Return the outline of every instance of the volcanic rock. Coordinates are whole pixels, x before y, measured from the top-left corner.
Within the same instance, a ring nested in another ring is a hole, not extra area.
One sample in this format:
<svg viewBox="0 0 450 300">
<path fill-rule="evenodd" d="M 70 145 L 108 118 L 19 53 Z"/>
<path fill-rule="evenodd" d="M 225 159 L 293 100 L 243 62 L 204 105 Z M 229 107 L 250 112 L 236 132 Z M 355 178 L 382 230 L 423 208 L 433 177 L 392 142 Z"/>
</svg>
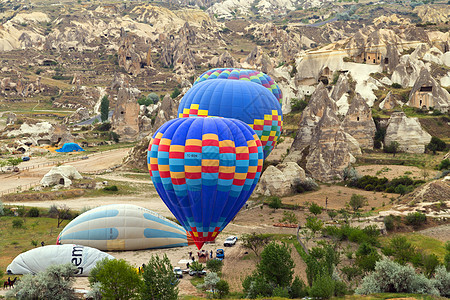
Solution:
<svg viewBox="0 0 450 300">
<path fill-rule="evenodd" d="M 400 55 L 397 46 L 394 44 L 388 44 L 386 47 L 386 53 L 383 58 L 381 65 L 383 69 L 383 71 L 390 73 L 392 73 L 395 69 L 399 63 L 400 57 Z"/>
<path fill-rule="evenodd" d="M 67 165 L 61 166 L 56 166 L 51 169 L 48 173 L 44 175 L 40 182 L 41 186 L 46 187 L 57 185 L 63 185 L 64 187 L 68 187 L 72 184 L 72 180 L 83 179 L 79 172 L 73 166 Z"/>
<path fill-rule="evenodd" d="M 403 104 L 402 102 L 397 100 L 395 95 L 390 91 L 389 91 L 384 100 L 379 104 L 379 108 L 382 109 L 389 110 L 394 108 L 398 106 L 402 106 Z"/>
<path fill-rule="evenodd" d="M 9 112 L 7 116 L 6 125 L 11 125 L 15 124 L 15 123 L 17 120 L 17 115 L 13 113 Z"/>
<path fill-rule="evenodd" d="M 144 171 L 148 171 L 147 158 L 147 152 L 151 138 L 151 133 L 137 143 L 128 153 L 124 160 L 121 168 L 128 169 L 138 169 Z"/>
<path fill-rule="evenodd" d="M 450 95 L 448 91 L 441 87 L 425 68 L 422 70 L 411 91 L 410 90 L 408 105 L 414 107 L 420 108 L 425 107 L 428 109 L 431 107 L 445 113 L 445 112 L 449 111 L 450 101 Z"/>
<path fill-rule="evenodd" d="M 139 131 L 139 122 L 138 118 L 140 111 L 140 107 L 136 100 L 136 92 L 132 89 L 128 87 L 124 88 L 120 88 L 118 92 L 117 98 L 117 102 L 111 119 L 112 131 L 116 132 L 120 137 L 120 141 L 135 141 L 138 135 Z"/>
<path fill-rule="evenodd" d="M 64 124 L 75 123 L 85 120 L 86 120 L 90 117 L 89 110 L 86 108 L 83 107 L 79 108 L 72 114 L 64 118 L 63 122 Z"/>
<path fill-rule="evenodd" d="M 234 68 L 238 66 L 238 64 L 228 51 L 226 51 L 219 56 L 214 56 L 211 60 L 210 62 L 211 66 L 215 67 L 228 68 Z"/>
<path fill-rule="evenodd" d="M 420 72 L 425 66 L 423 62 L 419 60 L 412 59 L 410 55 L 405 55 L 401 57 L 400 62 L 394 70 L 391 79 L 394 83 L 398 83 L 403 87 L 413 86 L 415 82 L 419 76 Z"/>
<path fill-rule="evenodd" d="M 424 153 L 425 147 L 431 140 L 431 135 L 422 129 L 420 123 L 417 118 L 408 118 L 404 112 L 394 112 L 391 116 L 388 122 L 385 138 L 385 145 L 389 146 L 391 142 L 399 142 L 399 150 L 404 152 L 411 153 Z"/>
<path fill-rule="evenodd" d="M 144 44 L 139 46 L 148 50 L 142 53 L 138 48 L 140 41 L 137 39 L 132 39 L 129 34 L 126 33 L 122 27 L 121 34 L 121 42 L 118 51 L 118 56 L 119 66 L 123 67 L 127 72 L 133 75 L 138 75 L 143 72 L 144 68 L 148 66 L 152 66 L 151 55 L 151 50 L 149 46 Z"/>
<path fill-rule="evenodd" d="M 281 197 L 289 195 L 295 192 L 295 187 L 300 183 L 306 181 L 305 171 L 294 162 L 280 163 L 276 166 L 268 166 L 262 175 L 256 188 L 254 193 L 269 196 L 279 196 Z"/>
<path fill-rule="evenodd" d="M 245 59 L 245 63 L 247 63 L 250 65 L 254 66 L 259 70 L 260 70 L 265 73 L 268 74 L 272 73 L 274 67 L 272 62 L 270 58 L 263 50 L 261 46 L 256 46 Z"/>
<path fill-rule="evenodd" d="M 376 129 L 375 124 L 372 118 L 372 113 L 371 109 L 360 95 L 356 94 L 350 105 L 349 109 L 342 124 L 343 129 L 357 140 L 361 148 L 369 149 L 373 149 L 373 140 Z"/>
<path fill-rule="evenodd" d="M 329 107 L 327 107 L 315 130 L 310 143 L 310 150 L 308 155 L 306 158 L 306 168 L 313 178 L 325 182 L 342 180 L 343 170 L 351 163 L 355 161 L 355 159 L 351 152 L 346 134 L 340 126 L 340 122 L 333 110 Z"/>
</svg>

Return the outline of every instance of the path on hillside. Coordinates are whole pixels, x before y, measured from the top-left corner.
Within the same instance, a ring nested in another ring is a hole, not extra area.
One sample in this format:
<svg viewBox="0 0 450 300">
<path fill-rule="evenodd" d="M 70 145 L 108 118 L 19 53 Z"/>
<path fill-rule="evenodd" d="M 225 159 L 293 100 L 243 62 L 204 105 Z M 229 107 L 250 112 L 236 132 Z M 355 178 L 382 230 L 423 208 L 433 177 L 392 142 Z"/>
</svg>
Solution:
<svg viewBox="0 0 450 300">
<path fill-rule="evenodd" d="M 131 148 L 121 148 L 115 150 L 99 153 L 91 156 L 87 159 L 65 163 L 65 165 L 69 165 L 73 166 L 81 173 L 87 173 L 99 171 L 107 169 L 117 165 L 121 163 L 123 159 Z M 34 183 L 38 183 L 42 178 L 54 165 L 50 165 L 19 172 L 20 173 L 10 173 L 0 174 L 0 192 Z M 43 158 L 32 158 L 31 160 L 18 166 L 21 168 L 26 167 L 35 167 L 45 162 L 50 162 L 50 160 Z"/>
</svg>

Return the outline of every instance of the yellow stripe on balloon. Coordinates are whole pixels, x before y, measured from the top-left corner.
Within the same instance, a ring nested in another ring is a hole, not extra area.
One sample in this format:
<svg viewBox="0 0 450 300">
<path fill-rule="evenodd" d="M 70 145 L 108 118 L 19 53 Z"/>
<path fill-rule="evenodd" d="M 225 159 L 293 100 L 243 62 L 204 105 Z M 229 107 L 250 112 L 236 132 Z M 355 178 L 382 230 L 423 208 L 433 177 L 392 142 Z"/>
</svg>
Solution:
<svg viewBox="0 0 450 300">
<path fill-rule="evenodd" d="M 219 160 L 213 159 L 203 159 L 202 162 L 202 166 L 208 166 L 212 167 L 219 166 Z"/>
<path fill-rule="evenodd" d="M 170 152 L 185 152 L 185 146 L 181 145 L 171 145 L 170 148 Z"/>
<path fill-rule="evenodd" d="M 200 173 L 201 171 L 201 166 L 185 166 L 185 172 L 192 173 Z"/>
<path fill-rule="evenodd" d="M 236 154 L 247 153 L 248 153 L 248 147 L 242 146 L 240 147 L 236 147 Z"/>
<path fill-rule="evenodd" d="M 171 139 L 163 138 L 162 138 L 160 142 L 160 145 L 170 145 L 171 143 Z"/>
<path fill-rule="evenodd" d="M 218 140 L 218 138 L 217 134 L 204 134 L 202 137 L 203 140 Z"/>
<path fill-rule="evenodd" d="M 222 173 L 234 173 L 235 171 L 235 166 L 220 166 L 219 168 L 219 172 Z"/>
<path fill-rule="evenodd" d="M 194 139 L 187 139 L 185 145 L 188 146 L 202 146 L 202 140 Z"/>
<path fill-rule="evenodd" d="M 222 140 L 224 141 L 219 141 L 219 146 L 222 147 L 235 147 L 235 145 L 234 141 L 230 140 Z"/>
<path fill-rule="evenodd" d="M 170 172 L 171 179 L 172 178 L 177 178 L 177 179 L 181 178 L 185 178 L 185 172 Z"/>
<path fill-rule="evenodd" d="M 247 177 L 247 173 L 235 173 L 235 174 L 234 178 L 240 180 L 245 180 Z"/>
</svg>

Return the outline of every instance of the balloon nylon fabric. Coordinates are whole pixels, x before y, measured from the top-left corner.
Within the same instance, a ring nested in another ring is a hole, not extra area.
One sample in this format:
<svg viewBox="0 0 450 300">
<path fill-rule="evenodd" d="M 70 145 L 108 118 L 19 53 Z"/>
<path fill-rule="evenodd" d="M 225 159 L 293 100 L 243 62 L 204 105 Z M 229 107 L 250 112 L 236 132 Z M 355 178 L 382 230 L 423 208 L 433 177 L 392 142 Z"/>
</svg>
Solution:
<svg viewBox="0 0 450 300">
<path fill-rule="evenodd" d="M 159 128 L 153 136 L 148 149 L 148 164 L 151 177 L 157 191 L 164 202 L 186 230 L 191 236 L 199 249 L 208 241 L 214 241 L 217 236 L 233 218 L 245 203 L 253 191 L 260 177 L 263 161 L 263 153 L 261 143 L 256 134 L 249 126 L 239 120 L 219 118 L 194 118 L 173 119 Z"/>
<path fill-rule="evenodd" d="M 195 85 L 185 94 L 180 103 L 178 110 L 178 117 L 183 118 L 198 116 L 202 117 L 213 116 L 238 119 L 244 122 L 254 129 L 261 141 L 265 159 L 273 149 L 281 133 L 283 122 L 283 117 L 280 105 L 272 93 L 262 86 L 257 84 L 251 84 L 247 82 L 239 80 L 227 80 L 219 79 L 217 80 L 206 80 Z"/>
<path fill-rule="evenodd" d="M 207 71 L 198 77 L 194 83 L 194 85 L 203 81 L 213 79 L 222 79 L 239 80 L 243 80 L 253 82 L 263 86 L 273 93 L 276 98 L 282 106 L 282 92 L 278 85 L 271 77 L 264 73 L 259 71 L 254 70 L 231 68 L 216 68 Z"/>
</svg>

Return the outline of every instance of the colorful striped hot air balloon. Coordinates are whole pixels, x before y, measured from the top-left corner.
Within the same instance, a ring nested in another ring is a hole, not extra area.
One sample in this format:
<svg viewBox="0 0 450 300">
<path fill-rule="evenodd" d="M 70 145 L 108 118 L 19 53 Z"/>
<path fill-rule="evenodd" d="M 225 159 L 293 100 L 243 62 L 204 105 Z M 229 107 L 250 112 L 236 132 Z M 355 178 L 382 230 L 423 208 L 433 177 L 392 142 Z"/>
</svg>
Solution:
<svg viewBox="0 0 450 300">
<path fill-rule="evenodd" d="M 164 202 L 183 226 L 190 233 L 199 250 L 206 241 L 214 241 L 217 236 L 233 218 L 249 198 L 259 179 L 263 162 L 263 153 L 260 141 L 255 132 L 248 126 L 239 120 L 222 118 L 192 118 L 172 119 L 157 130 L 153 136 L 148 149 L 148 162 L 151 178 L 158 193 Z"/>
<path fill-rule="evenodd" d="M 193 86 L 184 96 L 179 104 L 178 115 L 180 118 L 184 118 L 196 116 L 204 117 L 209 116 L 213 116 L 238 119 L 246 123 L 256 132 L 262 143 L 265 158 L 270 154 L 281 134 L 283 118 L 280 104 L 269 90 L 258 84 L 253 84 L 240 80 L 206 80 Z"/>
<path fill-rule="evenodd" d="M 273 93 L 282 106 L 282 91 L 278 85 L 271 77 L 264 73 L 259 71 L 254 70 L 231 68 L 216 68 L 207 71 L 198 77 L 194 83 L 194 85 L 203 81 L 213 79 L 219 79 L 242 80 L 256 83 L 263 86 Z"/>
<path fill-rule="evenodd" d="M 129 204 L 114 204 L 97 207 L 82 214 L 67 224 L 57 238 L 57 244 L 78 244 L 93 247 L 102 250 L 135 250 L 161 248 L 168 248 L 188 245 L 188 240 L 192 241 L 183 228 L 177 224 L 154 212 L 145 208 Z"/>
</svg>

